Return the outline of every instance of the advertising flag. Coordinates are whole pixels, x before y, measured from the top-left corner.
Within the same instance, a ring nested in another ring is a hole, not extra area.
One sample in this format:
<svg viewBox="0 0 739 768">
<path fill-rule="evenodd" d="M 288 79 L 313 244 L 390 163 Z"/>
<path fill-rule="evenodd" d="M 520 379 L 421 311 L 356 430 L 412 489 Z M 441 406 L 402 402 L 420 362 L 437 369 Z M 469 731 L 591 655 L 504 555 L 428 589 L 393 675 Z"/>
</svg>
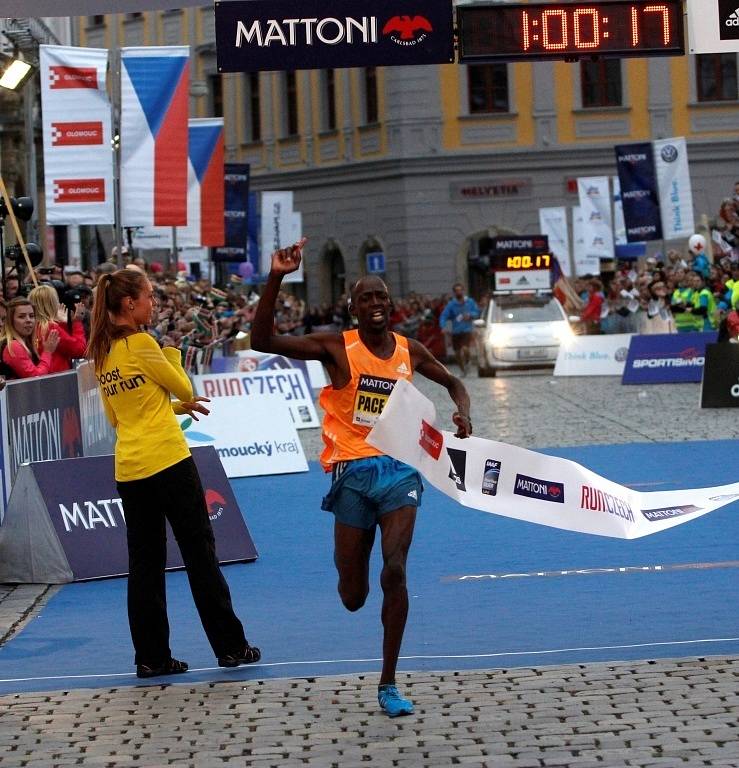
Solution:
<svg viewBox="0 0 739 768">
<path fill-rule="evenodd" d="M 578 206 L 573 206 L 572 211 L 573 243 L 574 267 L 576 276 L 591 275 L 598 275 L 600 272 L 600 258 L 596 255 L 594 256 L 590 254 L 586 244 L 586 234 L 584 225 L 582 209 Z"/>
<path fill-rule="evenodd" d="M 270 271 L 271 256 L 274 251 L 291 244 L 293 232 L 293 191 L 274 191 L 261 193 L 261 244 L 260 273 L 265 275 Z"/>
<path fill-rule="evenodd" d="M 578 186 L 579 200 L 583 222 L 583 233 L 587 256 L 605 259 L 613 259 L 614 249 L 612 225 L 611 200 L 608 177 L 590 177 L 588 178 L 578 178 Z"/>
<path fill-rule="evenodd" d="M 121 219 L 123 226 L 183 226 L 187 224 L 189 49 L 185 46 L 123 48 L 121 52 Z"/>
<path fill-rule="evenodd" d="M 114 223 L 113 156 L 111 149 L 111 108 L 105 87 L 109 51 L 102 49 L 40 45 L 42 117 L 46 209 L 47 223 L 51 225 L 77 225 L 110 224 Z"/>
<path fill-rule="evenodd" d="M 540 232 L 547 236 L 552 253 L 558 260 L 563 273 L 567 276 L 571 275 L 569 237 L 567 219 L 567 212 L 565 207 L 539 208 Z"/>
<path fill-rule="evenodd" d="M 668 240 L 688 237 L 695 232 L 695 227 L 691 184 L 686 140 L 682 137 L 653 141 L 654 159 L 660 204 L 663 237 Z"/>
<path fill-rule="evenodd" d="M 616 158 L 627 243 L 642 242 L 661 239 L 663 235 L 660 212 L 660 199 L 655 171 L 653 146 L 650 142 L 615 146 Z"/>
<path fill-rule="evenodd" d="M 214 253 L 214 261 L 238 263 L 247 261 L 248 219 L 248 206 L 250 171 L 250 164 L 238 163 L 226 163 L 224 179 L 224 200 L 225 242 L 223 246 L 216 247 Z"/>
<path fill-rule="evenodd" d="M 297 242 L 302 236 L 302 212 L 293 212 L 291 219 L 292 224 L 290 236 L 286 245 Z M 302 259 L 298 270 L 284 277 L 283 283 L 304 283 L 305 260 L 306 252 L 304 247 L 302 254 Z"/>
</svg>

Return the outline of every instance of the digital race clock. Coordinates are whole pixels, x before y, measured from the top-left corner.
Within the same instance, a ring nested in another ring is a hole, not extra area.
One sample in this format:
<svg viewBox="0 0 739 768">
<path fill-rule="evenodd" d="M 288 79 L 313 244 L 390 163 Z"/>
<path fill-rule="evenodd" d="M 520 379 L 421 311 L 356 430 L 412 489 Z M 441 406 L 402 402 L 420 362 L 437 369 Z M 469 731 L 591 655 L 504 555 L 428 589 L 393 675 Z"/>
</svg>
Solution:
<svg viewBox="0 0 739 768">
<path fill-rule="evenodd" d="M 602 0 L 597 2 L 511 4 L 483 6 L 458 6 L 457 11 L 459 38 L 459 62 L 464 63 L 550 59 L 576 60 L 583 57 L 623 57 L 681 55 L 685 53 L 682 0 Z"/>
<path fill-rule="evenodd" d="M 525 254 L 509 255 L 502 253 L 492 254 L 490 258 L 492 271 L 502 270 L 509 271 L 550 270 L 552 265 L 552 258 L 550 254 Z"/>
</svg>

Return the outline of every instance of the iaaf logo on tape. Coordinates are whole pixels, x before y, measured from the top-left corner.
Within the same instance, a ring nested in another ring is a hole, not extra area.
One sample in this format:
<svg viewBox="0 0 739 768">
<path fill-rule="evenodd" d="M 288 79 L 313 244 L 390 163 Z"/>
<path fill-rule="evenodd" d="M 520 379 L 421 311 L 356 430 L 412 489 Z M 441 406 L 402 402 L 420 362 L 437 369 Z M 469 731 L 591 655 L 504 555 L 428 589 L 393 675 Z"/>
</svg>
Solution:
<svg viewBox="0 0 739 768">
<path fill-rule="evenodd" d="M 700 511 L 703 508 L 693 505 L 685 505 L 681 506 L 676 506 L 661 508 L 646 510 L 641 510 L 642 515 L 650 522 L 657 522 L 689 514 Z"/>
<path fill-rule="evenodd" d="M 95 68 L 64 66 L 60 65 L 53 65 L 49 68 L 50 88 L 54 90 L 61 89 L 89 89 L 98 90 L 98 84 L 97 69 Z"/>
<path fill-rule="evenodd" d="M 514 489 L 514 494 L 550 502 L 564 503 L 564 484 L 559 482 L 538 479 L 517 473 Z"/>
<path fill-rule="evenodd" d="M 93 122 L 53 122 L 51 125 L 51 134 L 52 146 L 78 146 L 103 145 L 103 125 L 101 121 Z"/>
<path fill-rule="evenodd" d="M 420 430 L 419 444 L 434 460 L 438 460 L 443 446 L 443 434 L 425 421 L 426 420 L 422 420 L 421 431 Z"/>
<path fill-rule="evenodd" d="M 106 198 L 105 189 L 105 179 L 75 179 L 73 180 L 54 180 L 53 185 L 53 198 L 55 203 L 84 203 L 105 202 Z"/>
</svg>

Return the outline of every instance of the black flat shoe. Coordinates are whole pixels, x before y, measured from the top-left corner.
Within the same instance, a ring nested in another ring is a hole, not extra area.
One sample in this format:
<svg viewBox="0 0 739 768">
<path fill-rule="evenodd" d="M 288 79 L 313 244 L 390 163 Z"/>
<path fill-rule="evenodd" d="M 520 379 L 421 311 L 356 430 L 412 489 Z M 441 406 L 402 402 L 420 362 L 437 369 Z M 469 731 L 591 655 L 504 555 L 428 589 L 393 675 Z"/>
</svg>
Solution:
<svg viewBox="0 0 739 768">
<path fill-rule="evenodd" d="M 151 666 L 144 664 L 138 664 L 136 670 L 137 677 L 142 678 L 146 678 L 185 673 L 188 669 L 188 665 L 186 662 L 171 658 L 159 665 Z"/>
<path fill-rule="evenodd" d="M 261 653 L 259 648 L 252 646 L 247 642 L 244 649 L 238 653 L 230 654 L 222 657 L 218 657 L 218 665 L 221 667 L 236 667 L 240 665 L 258 662 L 261 658 Z"/>
</svg>

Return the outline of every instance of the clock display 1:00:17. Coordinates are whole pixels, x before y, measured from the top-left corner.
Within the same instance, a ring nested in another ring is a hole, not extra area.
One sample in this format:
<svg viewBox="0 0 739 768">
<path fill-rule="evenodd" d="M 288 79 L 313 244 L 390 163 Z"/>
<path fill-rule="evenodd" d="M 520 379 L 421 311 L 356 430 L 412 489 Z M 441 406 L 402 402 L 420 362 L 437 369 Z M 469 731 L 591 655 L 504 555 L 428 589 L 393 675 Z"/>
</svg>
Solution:
<svg viewBox="0 0 739 768">
<path fill-rule="evenodd" d="M 460 6 L 457 10 L 459 33 L 460 63 L 540 59 L 576 59 L 582 57 L 609 56 L 613 57 L 683 55 L 685 51 L 682 0 L 604 0 L 590 3 L 538 3 L 484 6 Z"/>
</svg>

